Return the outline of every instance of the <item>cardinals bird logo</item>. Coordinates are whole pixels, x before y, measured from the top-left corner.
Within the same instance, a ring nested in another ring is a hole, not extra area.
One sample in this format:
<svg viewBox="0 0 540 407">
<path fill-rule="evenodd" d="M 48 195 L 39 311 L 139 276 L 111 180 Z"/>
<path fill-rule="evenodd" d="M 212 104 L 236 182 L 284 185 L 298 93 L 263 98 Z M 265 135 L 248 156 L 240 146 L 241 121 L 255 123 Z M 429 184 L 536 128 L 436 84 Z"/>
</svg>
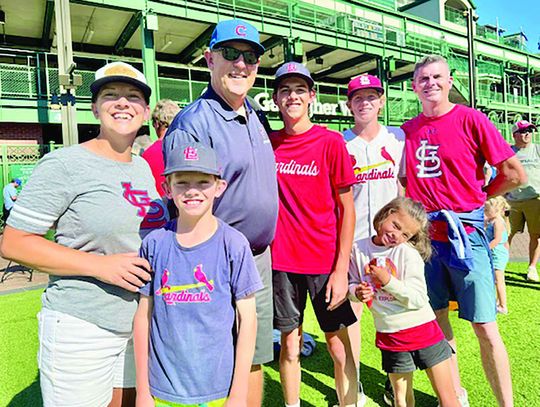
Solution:
<svg viewBox="0 0 540 407">
<path fill-rule="evenodd" d="M 214 287 L 208 279 L 202 269 L 202 264 L 200 264 L 195 267 L 194 271 L 194 275 L 195 279 L 201 283 L 203 283 L 210 292 L 214 290 Z"/>
<path fill-rule="evenodd" d="M 390 161 L 394 166 L 396 165 L 394 160 L 391 155 L 387 152 L 385 147 L 384 145 L 381 149 L 381 156 L 388 161 Z"/>
<path fill-rule="evenodd" d="M 156 291 L 156 295 L 161 295 L 169 291 L 170 291 L 171 287 L 167 284 L 170 273 L 167 269 L 165 269 L 162 276 L 161 281 L 161 287 Z"/>
</svg>

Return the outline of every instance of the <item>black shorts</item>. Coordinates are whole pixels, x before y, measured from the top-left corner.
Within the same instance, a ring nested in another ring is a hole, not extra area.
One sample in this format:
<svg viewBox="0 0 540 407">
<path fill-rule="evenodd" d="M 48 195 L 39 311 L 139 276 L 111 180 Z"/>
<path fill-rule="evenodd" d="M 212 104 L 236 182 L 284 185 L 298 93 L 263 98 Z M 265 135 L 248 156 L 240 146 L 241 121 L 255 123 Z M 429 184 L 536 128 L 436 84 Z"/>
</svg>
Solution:
<svg viewBox="0 0 540 407">
<path fill-rule="evenodd" d="M 452 350 L 446 339 L 444 339 L 439 342 L 429 347 L 414 351 L 400 352 L 394 352 L 381 349 L 382 357 L 382 367 L 385 372 L 390 373 L 407 373 L 415 371 L 417 369 L 423 370 L 434 366 L 450 358 L 452 354 Z"/>
<path fill-rule="evenodd" d="M 353 324 L 357 320 L 348 300 L 332 311 L 327 310 L 328 305 L 325 300 L 325 291 L 330 274 L 320 275 L 308 275 L 277 271 L 273 271 L 274 309 L 274 327 L 282 332 L 289 332 L 302 325 L 308 292 L 309 292 L 314 311 L 320 327 L 323 332 L 334 332 Z"/>
</svg>

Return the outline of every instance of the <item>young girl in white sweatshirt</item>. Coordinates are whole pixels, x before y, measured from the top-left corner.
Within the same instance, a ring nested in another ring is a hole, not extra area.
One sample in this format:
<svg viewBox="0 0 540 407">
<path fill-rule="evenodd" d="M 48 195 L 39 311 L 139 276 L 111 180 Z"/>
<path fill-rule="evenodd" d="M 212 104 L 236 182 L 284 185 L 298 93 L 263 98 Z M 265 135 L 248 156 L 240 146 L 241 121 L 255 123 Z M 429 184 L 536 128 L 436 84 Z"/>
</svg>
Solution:
<svg viewBox="0 0 540 407">
<path fill-rule="evenodd" d="M 376 330 L 376 346 L 382 351 L 382 367 L 388 373 L 394 390 L 396 407 L 410 407 L 415 405 L 412 382 L 414 371 L 418 368 L 426 371 L 442 407 L 460 407 L 452 384 L 450 372 L 450 359 L 452 351 L 435 319 L 435 315 L 429 303 L 424 275 L 424 261 L 432 254 L 428 233 L 429 225 L 426 214 L 421 204 L 408 198 L 399 197 L 393 200 L 381 209 L 374 218 L 374 226 L 377 233 L 375 237 L 357 240 L 353 246 L 349 277 L 349 296 L 352 301 L 361 301 L 367 304 L 373 314 Z"/>
</svg>

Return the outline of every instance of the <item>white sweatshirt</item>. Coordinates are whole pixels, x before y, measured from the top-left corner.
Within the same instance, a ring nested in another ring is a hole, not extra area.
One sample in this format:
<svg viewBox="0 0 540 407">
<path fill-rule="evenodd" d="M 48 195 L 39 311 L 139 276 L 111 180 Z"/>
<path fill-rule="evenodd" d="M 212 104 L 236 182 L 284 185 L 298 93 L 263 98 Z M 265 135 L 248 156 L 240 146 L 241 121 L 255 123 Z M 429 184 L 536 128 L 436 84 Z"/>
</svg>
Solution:
<svg viewBox="0 0 540 407">
<path fill-rule="evenodd" d="M 366 277 L 365 271 L 370 264 L 377 265 L 377 258 L 383 258 L 391 275 L 391 279 L 386 286 L 376 288 L 372 304 L 370 308 L 374 318 L 376 330 L 383 333 L 392 333 L 424 324 L 435 319 L 435 315 L 429 303 L 424 273 L 424 263 L 418 251 L 408 244 L 402 244 L 396 247 L 389 248 L 382 246 L 377 246 L 373 243 L 371 238 L 357 240 L 353 245 L 349 273 L 349 297 L 351 301 L 359 302 L 355 294 L 355 288 L 362 281 L 369 281 L 369 276 Z"/>
</svg>

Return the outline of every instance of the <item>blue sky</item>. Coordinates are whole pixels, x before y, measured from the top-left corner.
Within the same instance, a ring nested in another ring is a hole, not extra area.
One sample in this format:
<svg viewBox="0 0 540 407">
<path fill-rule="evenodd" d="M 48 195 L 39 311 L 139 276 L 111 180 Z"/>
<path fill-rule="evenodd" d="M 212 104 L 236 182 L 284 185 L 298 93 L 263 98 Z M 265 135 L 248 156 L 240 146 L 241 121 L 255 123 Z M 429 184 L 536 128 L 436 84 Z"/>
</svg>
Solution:
<svg viewBox="0 0 540 407">
<path fill-rule="evenodd" d="M 507 0 L 472 0 L 476 6 L 476 12 L 479 17 L 479 23 L 496 25 L 497 16 L 499 20 L 499 26 L 506 29 L 505 34 L 519 32 L 521 26 L 528 39 L 528 48 L 531 52 L 536 53 L 540 52 L 538 49 L 538 43 L 540 39 L 540 24 L 539 20 L 540 8 L 540 4 L 538 0 L 515 0 L 511 2 Z"/>
</svg>

